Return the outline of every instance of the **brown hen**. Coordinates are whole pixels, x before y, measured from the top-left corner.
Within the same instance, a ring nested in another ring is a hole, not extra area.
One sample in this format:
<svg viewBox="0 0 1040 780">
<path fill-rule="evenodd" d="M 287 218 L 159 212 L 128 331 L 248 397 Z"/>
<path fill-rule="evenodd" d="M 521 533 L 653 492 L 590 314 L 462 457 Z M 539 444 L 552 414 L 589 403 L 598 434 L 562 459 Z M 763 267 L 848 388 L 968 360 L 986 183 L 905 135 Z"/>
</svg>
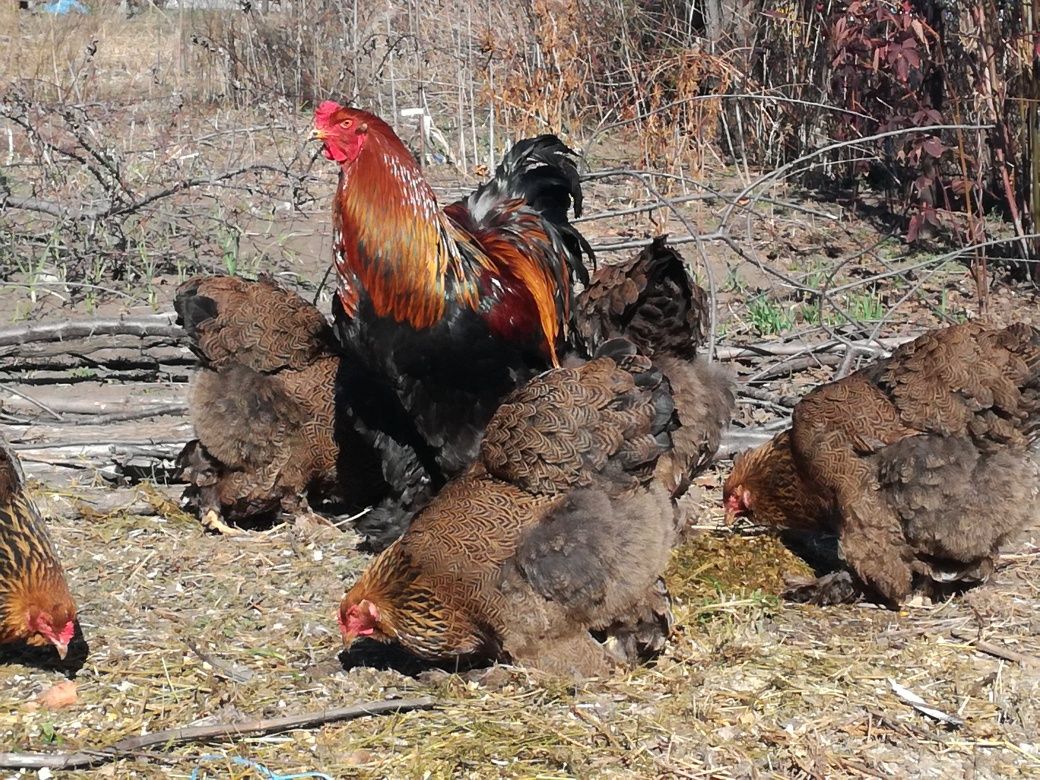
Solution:
<svg viewBox="0 0 1040 780">
<path fill-rule="evenodd" d="M 486 430 L 477 462 L 462 476 L 450 482 L 416 518 L 407 532 L 373 562 L 341 602 L 339 620 L 346 646 L 359 636 L 396 643 L 418 657 L 436 662 L 511 661 L 563 675 L 603 675 L 617 662 L 632 663 L 661 650 L 671 623 L 667 594 L 660 579 L 676 536 L 674 500 L 655 475 L 683 428 L 667 380 L 626 342 L 616 339 L 603 347 L 604 356 L 576 368 L 551 369 L 507 397 Z M 695 423 L 704 430 L 696 438 L 710 440 L 727 418 L 704 418 Z"/>
<path fill-rule="evenodd" d="M 762 524 L 837 531 L 843 556 L 852 572 L 838 572 L 790 595 L 823 604 L 852 600 L 869 590 L 898 605 L 918 586 L 937 593 L 953 582 L 965 586 L 988 578 L 999 550 L 1017 530 L 1035 517 L 1039 471 L 1033 452 L 1040 424 L 1040 332 L 1022 323 L 998 330 L 971 323 L 932 331 L 896 349 L 890 357 L 809 393 L 794 409 L 792 429 L 736 461 L 723 490 L 728 515 L 747 513 Z"/>
<path fill-rule="evenodd" d="M 23 473 L 15 453 L 0 438 L 0 644 L 23 643 L 33 647 L 54 646 L 60 658 L 64 660 L 76 629 L 77 609 L 68 587 L 63 570 L 36 506 L 26 492 Z"/>
<path fill-rule="evenodd" d="M 317 308 L 266 276 L 254 282 L 227 276 L 203 276 L 190 279 L 179 287 L 174 303 L 179 322 L 188 334 L 201 365 L 192 387 L 191 414 L 197 438 L 185 447 L 178 459 L 188 483 L 183 502 L 195 510 L 207 526 L 223 532 L 235 531 L 223 521 L 262 518 L 281 511 L 298 516 L 310 513 L 310 504 L 339 499 L 354 464 L 343 461 L 348 455 L 361 458 L 357 447 L 338 447 L 339 432 L 348 437 L 352 426 L 337 418 L 334 401 L 336 376 L 340 361 L 330 326 Z"/>
<path fill-rule="evenodd" d="M 635 345 L 669 381 L 681 427 L 674 434 L 674 447 L 659 463 L 659 472 L 672 496 L 682 495 L 688 487 L 690 477 L 710 462 L 718 448 L 723 425 L 704 425 L 703 420 L 728 420 L 733 410 L 732 375 L 725 369 L 698 356 L 698 348 L 704 343 L 709 327 L 709 303 L 707 294 L 695 281 L 683 256 L 666 244 L 667 236 L 659 236 L 638 254 L 625 261 L 600 267 L 578 301 L 578 331 L 588 350 L 593 352 L 609 339 L 621 337 Z"/>
</svg>

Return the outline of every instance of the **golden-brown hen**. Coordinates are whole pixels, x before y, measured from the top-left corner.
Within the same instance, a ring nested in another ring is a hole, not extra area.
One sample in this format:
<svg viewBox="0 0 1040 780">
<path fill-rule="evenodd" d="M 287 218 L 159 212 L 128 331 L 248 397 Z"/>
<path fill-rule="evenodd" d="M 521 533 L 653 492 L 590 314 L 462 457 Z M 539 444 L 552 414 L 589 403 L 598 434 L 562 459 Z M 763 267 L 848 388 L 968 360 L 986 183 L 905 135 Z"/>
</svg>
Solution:
<svg viewBox="0 0 1040 780">
<path fill-rule="evenodd" d="M 77 609 L 68 587 L 63 570 L 36 506 L 26 492 L 24 478 L 17 457 L 4 441 L 0 438 L 0 644 L 23 642 L 32 647 L 54 646 L 60 658 L 64 660 L 76 629 Z"/>
<path fill-rule="evenodd" d="M 331 328 L 318 309 L 266 276 L 254 282 L 227 276 L 203 276 L 191 278 L 179 287 L 174 301 L 179 321 L 190 337 L 201 366 L 192 388 L 191 413 L 197 439 L 189 443 L 178 458 L 189 486 L 183 501 L 196 510 L 206 526 L 228 532 L 224 519 L 237 520 L 268 516 L 281 510 L 294 515 L 309 512 L 308 496 L 313 503 L 338 498 L 351 469 L 343 459 L 348 456 L 360 457 L 356 447 L 338 447 L 339 432 L 349 436 L 351 427 L 337 420 L 334 401 L 336 375 L 340 362 Z"/>
<path fill-rule="evenodd" d="M 1039 473 L 1033 450 L 1040 425 L 1040 332 L 1022 323 L 998 330 L 972 323 L 931 331 L 896 349 L 890 357 L 809 393 L 794 409 L 792 429 L 738 460 L 723 489 L 728 514 L 746 513 L 764 524 L 837 530 L 843 555 L 855 577 L 844 571 L 792 594 L 824 604 L 861 596 L 863 584 L 893 605 L 902 602 L 917 585 L 935 588 L 953 582 L 969 584 L 987 579 L 999 550 L 1016 531 L 1035 517 Z"/>
<path fill-rule="evenodd" d="M 626 342 L 617 339 L 604 345 L 604 356 L 576 368 L 551 369 L 507 397 L 486 429 L 478 460 L 465 475 L 449 483 L 418 516 L 403 536 L 381 553 L 341 602 L 339 624 L 347 646 L 360 636 L 398 644 L 415 655 L 431 661 L 509 660 L 558 674 L 597 675 L 606 673 L 615 661 L 634 662 L 661 650 L 671 622 L 666 592 L 660 579 L 676 534 L 674 501 L 655 474 L 682 429 L 667 380 Z M 696 421 L 704 429 L 722 428 L 727 416 Z M 728 384 L 721 379 L 716 393 L 729 394 Z M 703 432 L 698 438 L 709 439 L 718 433 Z"/>
</svg>

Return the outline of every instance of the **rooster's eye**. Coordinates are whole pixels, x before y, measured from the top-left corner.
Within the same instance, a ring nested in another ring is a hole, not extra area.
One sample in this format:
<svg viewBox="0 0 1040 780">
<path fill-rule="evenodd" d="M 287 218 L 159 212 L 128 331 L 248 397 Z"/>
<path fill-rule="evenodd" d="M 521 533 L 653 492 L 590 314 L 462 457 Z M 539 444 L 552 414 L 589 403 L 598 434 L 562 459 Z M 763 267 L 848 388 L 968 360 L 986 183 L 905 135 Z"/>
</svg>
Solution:
<svg viewBox="0 0 1040 780">
<path fill-rule="evenodd" d="M 341 121 L 341 123 L 340 123 L 342 127 L 347 128 L 351 126 L 352 122 L 352 120 L 348 118 Z"/>
</svg>

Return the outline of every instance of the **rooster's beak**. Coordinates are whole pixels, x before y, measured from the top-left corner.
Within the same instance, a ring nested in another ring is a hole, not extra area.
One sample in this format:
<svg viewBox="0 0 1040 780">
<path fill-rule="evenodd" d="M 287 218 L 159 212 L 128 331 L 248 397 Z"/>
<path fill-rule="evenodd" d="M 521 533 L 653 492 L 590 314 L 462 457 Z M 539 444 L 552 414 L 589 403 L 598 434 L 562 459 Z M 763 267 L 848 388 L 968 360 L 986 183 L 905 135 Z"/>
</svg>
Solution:
<svg viewBox="0 0 1040 780">
<path fill-rule="evenodd" d="M 309 140 L 314 141 L 323 141 L 326 139 L 327 135 L 326 131 L 316 128 L 313 128 L 309 137 Z"/>
<path fill-rule="evenodd" d="M 63 642 L 57 642 L 57 641 L 53 643 L 56 649 L 59 656 L 60 660 L 64 661 L 67 655 L 68 651 L 68 644 Z"/>
</svg>

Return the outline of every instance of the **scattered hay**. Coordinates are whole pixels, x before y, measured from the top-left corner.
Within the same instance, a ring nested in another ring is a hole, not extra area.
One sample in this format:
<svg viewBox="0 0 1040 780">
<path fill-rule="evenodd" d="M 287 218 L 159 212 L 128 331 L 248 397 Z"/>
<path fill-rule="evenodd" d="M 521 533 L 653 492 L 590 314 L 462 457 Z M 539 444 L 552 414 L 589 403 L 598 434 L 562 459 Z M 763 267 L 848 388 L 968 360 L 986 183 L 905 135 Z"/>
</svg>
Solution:
<svg viewBox="0 0 1040 780">
<path fill-rule="evenodd" d="M 208 535 L 171 511 L 169 517 L 110 511 L 75 517 L 68 494 L 101 507 L 100 492 L 80 487 L 39 496 L 79 598 L 90 654 L 77 679 L 78 705 L 58 711 L 33 710 L 34 697 L 57 682 L 55 672 L 0 664 L 0 688 L 13 707 L 0 713 L 0 743 L 10 750 L 45 752 L 99 748 L 124 737 L 176 727 L 271 717 L 392 697 L 434 697 L 441 705 L 433 710 L 368 718 L 282 734 L 146 750 L 98 769 L 66 772 L 61 777 L 187 778 L 198 764 L 203 778 L 256 778 L 256 771 L 229 761 L 198 763 L 204 754 L 246 758 L 281 774 L 318 770 L 336 778 L 689 777 L 960 776 L 970 766 L 978 777 L 1035 777 L 1040 770 L 1037 746 L 1040 670 L 978 653 L 957 631 L 1032 657 L 1040 657 L 1036 622 L 1040 555 L 1028 547 L 998 574 L 996 582 L 958 601 L 905 614 L 870 608 L 823 609 L 783 604 L 774 596 L 786 575 L 807 569 L 773 537 L 704 533 L 676 550 L 669 576 L 679 625 L 667 651 L 655 664 L 616 678 L 573 685 L 509 667 L 469 676 L 432 673 L 416 678 L 370 668 L 342 670 L 333 611 L 343 589 L 367 564 L 346 534 L 301 535 L 287 526 L 230 540 Z M 966 723 L 952 730 L 914 710 L 891 691 L 890 679 Z M 122 489 L 116 507 L 144 507 L 143 493 Z"/>
</svg>

